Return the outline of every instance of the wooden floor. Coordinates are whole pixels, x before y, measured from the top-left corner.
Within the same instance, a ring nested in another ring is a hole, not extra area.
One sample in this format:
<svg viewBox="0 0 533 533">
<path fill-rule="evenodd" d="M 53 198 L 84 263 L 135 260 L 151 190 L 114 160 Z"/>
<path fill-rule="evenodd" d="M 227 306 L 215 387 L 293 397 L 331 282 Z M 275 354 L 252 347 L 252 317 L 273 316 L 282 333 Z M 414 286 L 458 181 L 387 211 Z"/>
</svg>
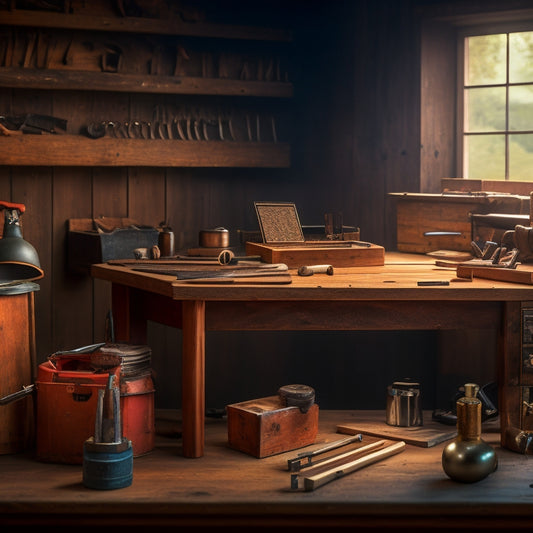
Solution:
<svg viewBox="0 0 533 533">
<path fill-rule="evenodd" d="M 255 529 L 263 531 L 284 526 L 294 529 L 329 530 L 334 527 L 363 531 L 393 527 L 396 531 L 431 530 L 506 530 L 530 529 L 533 524 L 533 457 L 500 448 L 497 420 L 484 425 L 484 439 L 495 447 L 498 457 L 498 469 L 482 481 L 472 484 L 457 483 L 447 478 L 441 466 L 442 443 L 427 448 L 410 445 L 401 453 L 336 480 L 313 491 L 291 489 L 287 461 L 302 450 L 259 459 L 230 448 L 227 443 L 226 418 L 208 418 L 206 425 L 206 453 L 202 458 L 188 459 L 181 456 L 180 426 L 177 412 L 158 412 L 156 448 L 148 454 L 134 459 L 133 483 L 129 487 L 113 490 L 92 490 L 82 484 L 82 465 L 51 464 L 37 461 L 31 452 L 0 456 L 0 529 L 8 532 L 7 526 L 23 525 L 38 526 L 53 525 L 78 530 L 83 526 L 94 531 L 103 526 L 118 530 L 175 528 L 180 532 L 197 527 L 247 531 Z M 319 433 L 315 444 L 322 444 L 344 437 L 336 432 L 337 426 L 356 421 L 361 414 L 355 411 L 321 411 L 319 417 Z M 361 444 L 373 442 L 379 438 L 365 435 Z M 384 413 L 376 411 L 376 420 L 384 420 Z"/>
</svg>

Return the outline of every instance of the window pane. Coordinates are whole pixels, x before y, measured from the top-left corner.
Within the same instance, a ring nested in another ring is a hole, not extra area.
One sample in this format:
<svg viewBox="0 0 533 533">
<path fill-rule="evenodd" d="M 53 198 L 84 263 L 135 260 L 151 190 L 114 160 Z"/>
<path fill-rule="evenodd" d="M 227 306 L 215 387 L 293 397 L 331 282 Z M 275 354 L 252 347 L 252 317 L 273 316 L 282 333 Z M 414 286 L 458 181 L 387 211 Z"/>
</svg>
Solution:
<svg viewBox="0 0 533 533">
<path fill-rule="evenodd" d="M 533 180 L 533 134 L 517 134 L 509 136 L 509 180 L 522 180 L 524 181 Z"/>
<path fill-rule="evenodd" d="M 505 139 L 504 135 L 477 135 L 475 136 L 465 136 L 464 153 L 466 157 L 465 164 L 465 177 L 472 179 L 488 179 L 505 180 Z"/>
<path fill-rule="evenodd" d="M 468 54 L 466 60 L 465 67 L 466 85 L 476 85 L 499 84 L 506 82 L 506 34 L 496 34 L 492 35 L 488 35 L 468 37 L 465 48 Z"/>
<path fill-rule="evenodd" d="M 521 32 L 519 33 L 513 33 L 509 35 L 509 79 L 510 83 L 533 82 L 533 32 Z"/>
<path fill-rule="evenodd" d="M 533 85 L 526 86 L 517 86 L 509 87 L 509 129 L 511 130 L 518 131 L 533 130 Z"/>
<path fill-rule="evenodd" d="M 487 88 L 465 89 L 465 132 L 481 132 L 500 131 L 505 130 L 505 101 L 506 95 L 504 87 Z"/>
</svg>

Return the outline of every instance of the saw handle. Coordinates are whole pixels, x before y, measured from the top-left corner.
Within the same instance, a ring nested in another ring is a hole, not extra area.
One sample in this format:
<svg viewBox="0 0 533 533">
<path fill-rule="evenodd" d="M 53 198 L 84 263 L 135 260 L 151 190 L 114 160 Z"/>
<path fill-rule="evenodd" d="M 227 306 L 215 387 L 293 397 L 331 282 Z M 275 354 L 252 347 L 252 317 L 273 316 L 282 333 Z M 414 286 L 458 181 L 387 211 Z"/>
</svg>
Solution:
<svg viewBox="0 0 533 533">
<path fill-rule="evenodd" d="M 20 214 L 24 213 L 26 208 L 24 204 L 7 202 L 3 201 L 0 201 L 0 209 L 5 209 L 3 208 L 10 209 L 14 209 L 18 210 Z"/>
</svg>

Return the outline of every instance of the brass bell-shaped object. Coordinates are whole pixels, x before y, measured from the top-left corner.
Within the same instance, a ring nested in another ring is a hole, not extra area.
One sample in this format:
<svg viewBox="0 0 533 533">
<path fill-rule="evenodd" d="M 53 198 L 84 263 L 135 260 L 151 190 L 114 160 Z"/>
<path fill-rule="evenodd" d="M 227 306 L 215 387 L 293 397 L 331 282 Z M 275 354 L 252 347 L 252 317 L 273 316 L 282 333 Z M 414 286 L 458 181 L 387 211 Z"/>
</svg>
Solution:
<svg viewBox="0 0 533 533">
<path fill-rule="evenodd" d="M 457 401 L 457 437 L 444 448 L 442 455 L 442 466 L 446 474 L 453 480 L 465 483 L 472 483 L 482 480 L 497 469 L 497 456 L 492 446 L 482 440 L 481 435 L 481 417 L 482 403 L 477 397 L 479 386 L 471 382 L 464 385 L 465 395 Z"/>
</svg>

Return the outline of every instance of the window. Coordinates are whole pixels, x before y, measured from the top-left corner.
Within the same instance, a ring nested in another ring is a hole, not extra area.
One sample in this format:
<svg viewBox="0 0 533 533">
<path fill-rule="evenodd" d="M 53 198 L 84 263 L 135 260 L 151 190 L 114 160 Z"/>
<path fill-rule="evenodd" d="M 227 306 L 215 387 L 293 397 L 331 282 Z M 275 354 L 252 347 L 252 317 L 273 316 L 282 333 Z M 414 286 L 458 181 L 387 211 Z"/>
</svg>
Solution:
<svg viewBox="0 0 533 533">
<path fill-rule="evenodd" d="M 462 103 L 459 107 L 458 123 L 460 130 L 458 153 L 463 166 L 464 178 L 491 180 L 533 181 L 533 30 L 501 33 L 463 33 L 460 38 L 460 76 Z"/>
</svg>

